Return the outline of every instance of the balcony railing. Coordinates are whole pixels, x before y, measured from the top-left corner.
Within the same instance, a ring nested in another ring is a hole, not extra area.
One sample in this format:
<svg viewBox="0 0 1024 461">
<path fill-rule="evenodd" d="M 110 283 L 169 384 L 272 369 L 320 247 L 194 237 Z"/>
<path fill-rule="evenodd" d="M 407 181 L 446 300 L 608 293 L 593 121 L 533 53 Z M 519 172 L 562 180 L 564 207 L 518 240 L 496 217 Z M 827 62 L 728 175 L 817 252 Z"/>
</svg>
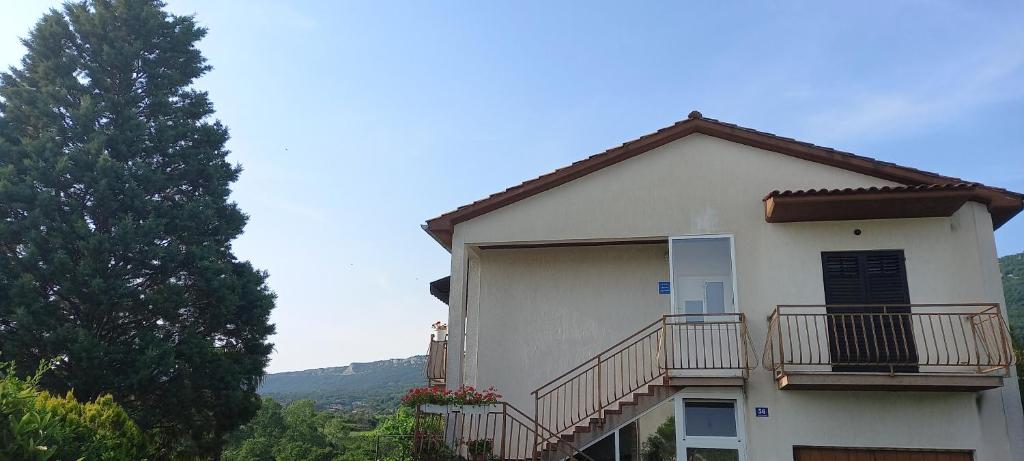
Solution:
<svg viewBox="0 0 1024 461">
<path fill-rule="evenodd" d="M 444 386 L 446 382 L 447 352 L 447 335 L 443 338 L 436 338 L 435 335 L 431 335 L 427 356 L 426 375 L 429 386 Z"/>
<path fill-rule="evenodd" d="M 602 412 L 611 405 L 652 384 L 667 384 L 674 380 L 688 380 L 689 384 L 722 385 L 723 380 L 735 381 L 745 379 L 750 369 L 756 365 L 756 352 L 752 349 L 743 313 L 724 314 L 674 314 L 666 315 L 534 391 L 536 402 L 535 414 L 539 423 L 559 434 L 591 418 L 602 418 Z"/>
<path fill-rule="evenodd" d="M 835 388 L 876 387 L 959 387 L 963 390 L 997 387 L 1015 361 L 1009 333 L 998 304 L 912 304 L 908 305 L 779 305 L 769 317 L 769 327 L 762 360 L 766 368 L 774 372 L 781 388 L 830 388 L 830 382 Z M 866 378 L 872 374 L 902 377 L 903 381 L 881 378 Z M 845 381 L 834 381 L 838 375 L 845 375 Z M 972 381 L 963 379 L 972 377 L 985 379 Z"/>
</svg>

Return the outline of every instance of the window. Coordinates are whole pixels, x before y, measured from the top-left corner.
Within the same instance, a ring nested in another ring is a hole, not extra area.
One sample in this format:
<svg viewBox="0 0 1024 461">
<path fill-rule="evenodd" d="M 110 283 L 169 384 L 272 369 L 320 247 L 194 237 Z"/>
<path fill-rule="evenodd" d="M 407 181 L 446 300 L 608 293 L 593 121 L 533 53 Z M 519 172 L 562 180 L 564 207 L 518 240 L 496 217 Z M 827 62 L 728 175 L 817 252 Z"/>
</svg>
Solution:
<svg viewBox="0 0 1024 461">
<path fill-rule="evenodd" d="M 698 399 L 680 399 L 678 412 L 683 416 L 680 444 L 685 455 L 684 461 L 740 461 L 742 452 L 742 446 L 740 422 L 737 400 L 723 399 Z"/>
<path fill-rule="evenodd" d="M 660 404 L 644 414 L 634 422 L 637 444 L 639 448 L 640 460 L 645 461 L 676 461 L 676 427 L 673 400 L 669 400 Z"/>
<path fill-rule="evenodd" d="M 736 437 L 735 402 L 715 402 L 691 401 L 686 403 L 684 412 L 686 433 L 687 436 L 703 436 Z"/>
<path fill-rule="evenodd" d="M 707 281 L 705 284 L 705 301 L 707 308 L 707 313 L 712 314 L 718 314 L 725 313 L 725 282 L 719 281 Z"/>
<path fill-rule="evenodd" d="M 685 314 L 704 314 L 704 305 L 703 301 L 699 300 L 687 300 L 684 302 L 685 310 Z"/>
<path fill-rule="evenodd" d="M 605 437 L 583 450 L 583 453 L 589 457 L 594 461 L 616 461 L 615 444 L 615 434 L 610 435 Z"/>
<path fill-rule="evenodd" d="M 704 448 L 688 447 L 686 450 L 686 461 L 739 461 L 739 454 L 738 450 L 732 449 Z"/>
</svg>

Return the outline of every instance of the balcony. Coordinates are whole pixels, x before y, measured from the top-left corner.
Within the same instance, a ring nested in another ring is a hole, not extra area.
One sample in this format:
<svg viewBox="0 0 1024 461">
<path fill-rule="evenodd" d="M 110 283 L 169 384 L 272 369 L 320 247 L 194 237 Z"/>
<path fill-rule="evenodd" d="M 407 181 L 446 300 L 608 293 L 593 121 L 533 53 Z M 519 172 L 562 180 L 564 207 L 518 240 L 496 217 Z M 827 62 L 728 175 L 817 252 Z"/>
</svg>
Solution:
<svg viewBox="0 0 1024 461">
<path fill-rule="evenodd" d="M 773 372 L 780 390 L 900 390 L 972 392 L 1000 387 L 1015 361 L 1009 333 L 998 304 L 911 304 L 861 306 L 839 305 L 779 305 L 769 317 L 769 329 L 763 353 L 763 365 Z"/>
<path fill-rule="evenodd" d="M 436 338 L 432 333 L 430 340 L 427 356 L 426 374 L 428 386 L 446 386 L 447 349 L 447 336 L 441 339 Z"/>
<path fill-rule="evenodd" d="M 661 366 L 670 384 L 684 386 L 704 385 L 721 386 L 742 386 L 749 374 L 749 370 L 756 365 L 756 352 L 752 349 L 743 313 L 731 314 L 674 314 L 663 317 L 661 336 L 662 340 L 658 352 L 662 361 Z"/>
</svg>

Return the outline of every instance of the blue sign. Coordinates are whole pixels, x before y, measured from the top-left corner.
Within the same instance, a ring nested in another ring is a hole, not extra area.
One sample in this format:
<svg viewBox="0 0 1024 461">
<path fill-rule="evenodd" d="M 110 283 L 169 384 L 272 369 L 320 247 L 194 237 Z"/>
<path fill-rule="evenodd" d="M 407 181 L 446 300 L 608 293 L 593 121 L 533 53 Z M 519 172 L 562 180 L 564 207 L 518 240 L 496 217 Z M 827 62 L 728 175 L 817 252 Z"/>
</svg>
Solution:
<svg viewBox="0 0 1024 461">
<path fill-rule="evenodd" d="M 755 410 L 755 416 L 758 417 L 768 417 L 769 415 L 768 408 L 766 407 L 756 407 Z"/>
<path fill-rule="evenodd" d="M 672 293 L 671 292 L 670 283 L 669 281 L 659 281 L 658 284 L 658 288 L 659 294 L 663 294 L 663 295 Z"/>
</svg>

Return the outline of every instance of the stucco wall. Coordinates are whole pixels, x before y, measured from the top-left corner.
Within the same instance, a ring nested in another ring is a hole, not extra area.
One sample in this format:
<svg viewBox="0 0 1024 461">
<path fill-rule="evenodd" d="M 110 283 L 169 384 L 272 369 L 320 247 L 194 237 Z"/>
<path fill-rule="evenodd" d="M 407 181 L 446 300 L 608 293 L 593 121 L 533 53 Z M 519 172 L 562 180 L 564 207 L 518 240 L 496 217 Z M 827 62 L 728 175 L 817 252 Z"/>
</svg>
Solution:
<svg viewBox="0 0 1024 461">
<path fill-rule="evenodd" d="M 912 302 L 1003 302 L 995 261 L 990 217 L 983 205 L 969 203 L 950 218 L 818 223 L 766 224 L 761 199 L 770 190 L 887 185 L 886 181 L 701 135 L 693 135 L 457 226 L 454 234 L 451 320 L 453 336 L 461 336 L 462 315 L 468 315 L 465 364 L 453 353 L 448 370 L 469 383 L 497 387 L 514 404 L 531 414 L 534 403 L 528 392 L 668 311 L 669 297 L 657 294 L 657 282 L 669 277 L 664 245 L 643 245 L 504 250 L 478 250 L 478 246 L 495 243 L 638 238 L 715 233 L 735 236 L 737 300 L 739 310 L 748 314 L 750 333 L 759 350 L 767 329 L 765 318 L 776 303 L 824 303 L 820 259 L 821 250 L 904 249 Z M 748 447 L 754 459 L 791 459 L 793 444 L 978 449 L 978 460 L 1010 459 L 1005 406 L 1021 411 L 1014 381 L 1000 390 L 977 393 L 919 393 L 778 391 L 769 372 L 755 369 L 745 390 L 749 417 L 755 406 L 770 406 L 771 418 L 748 418 Z M 1014 431 L 1020 431 L 1020 417 L 1013 415 Z M 457 337 L 451 347 L 462 348 Z"/>
<path fill-rule="evenodd" d="M 533 402 L 530 392 L 653 321 L 669 311 L 669 297 L 658 294 L 656 282 L 668 279 L 667 245 L 631 245 L 627 246 L 584 247 L 521 250 L 486 250 L 481 252 L 481 300 L 479 318 L 470 320 L 481 333 L 477 347 L 478 354 L 476 366 L 477 385 L 495 386 L 517 407 L 532 412 Z"/>
</svg>

